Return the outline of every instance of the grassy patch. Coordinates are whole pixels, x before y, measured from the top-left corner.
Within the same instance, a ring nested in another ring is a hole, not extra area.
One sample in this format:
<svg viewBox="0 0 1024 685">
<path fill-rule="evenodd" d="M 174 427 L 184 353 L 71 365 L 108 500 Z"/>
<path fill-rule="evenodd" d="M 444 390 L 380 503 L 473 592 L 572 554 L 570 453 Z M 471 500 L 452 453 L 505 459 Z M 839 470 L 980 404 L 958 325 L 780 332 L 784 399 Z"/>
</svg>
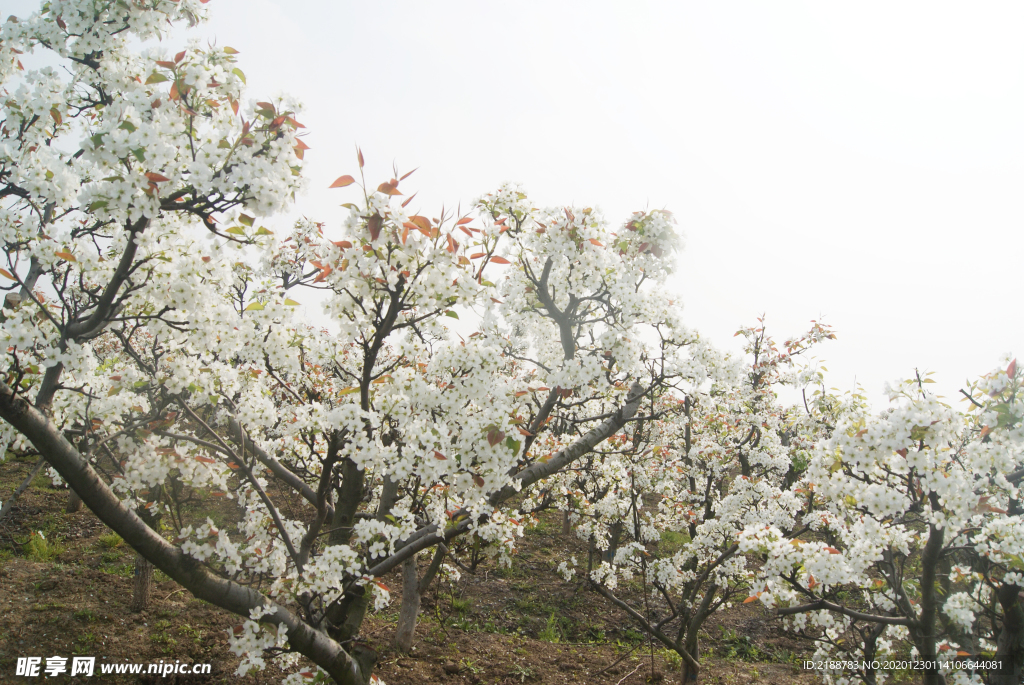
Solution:
<svg viewBox="0 0 1024 685">
<path fill-rule="evenodd" d="M 23 546 L 25 557 L 33 561 L 42 562 L 50 562 L 57 558 L 64 550 L 64 545 L 55 539 L 48 539 L 41 534 L 34 532 L 29 539 Z"/>
<path fill-rule="evenodd" d="M 112 550 L 119 547 L 123 544 L 123 539 L 117 534 L 113 532 L 100 536 L 97 541 L 100 547 L 108 550 Z"/>
</svg>

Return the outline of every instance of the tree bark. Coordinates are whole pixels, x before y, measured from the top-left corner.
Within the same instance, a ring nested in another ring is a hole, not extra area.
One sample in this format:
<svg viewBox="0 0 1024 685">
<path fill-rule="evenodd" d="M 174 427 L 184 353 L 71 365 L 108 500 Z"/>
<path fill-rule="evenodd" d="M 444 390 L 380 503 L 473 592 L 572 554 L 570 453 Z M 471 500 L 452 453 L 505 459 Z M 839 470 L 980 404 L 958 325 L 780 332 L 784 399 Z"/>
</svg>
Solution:
<svg viewBox="0 0 1024 685">
<path fill-rule="evenodd" d="M 410 653 L 421 600 L 416 557 L 412 556 L 404 561 L 402 566 L 403 580 L 403 589 L 401 605 L 395 639 L 395 646 L 401 653 Z"/>
<path fill-rule="evenodd" d="M 997 597 L 1003 610 L 1003 624 L 998 638 L 995 658 L 1003 660 L 1002 669 L 997 673 L 990 673 L 990 685 L 1018 685 L 1024 672 L 1024 611 L 1021 607 L 1019 599 L 1020 586 L 1005 584 L 997 590 Z"/>
<path fill-rule="evenodd" d="M 424 574 L 422 578 L 418 577 L 418 571 L 415 556 L 408 558 L 403 564 L 403 592 L 399 620 L 395 640 L 396 647 L 405 654 L 411 651 L 422 596 L 433 580 L 440 568 L 447 550 L 445 546 L 439 545 L 435 551 L 434 556 Z"/>
<path fill-rule="evenodd" d="M 137 613 L 145 610 L 148 606 L 152 592 L 152 579 L 154 566 L 140 554 L 137 554 L 135 559 L 133 593 L 130 605 L 130 610 Z"/>
</svg>

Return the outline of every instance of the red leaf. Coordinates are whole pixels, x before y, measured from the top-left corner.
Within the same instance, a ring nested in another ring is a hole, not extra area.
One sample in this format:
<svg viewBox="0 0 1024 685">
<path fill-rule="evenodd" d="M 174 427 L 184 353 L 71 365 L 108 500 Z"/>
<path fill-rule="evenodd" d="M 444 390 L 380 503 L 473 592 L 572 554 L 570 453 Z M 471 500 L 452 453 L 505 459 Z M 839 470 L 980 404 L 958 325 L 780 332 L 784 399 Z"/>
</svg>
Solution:
<svg viewBox="0 0 1024 685">
<path fill-rule="evenodd" d="M 1012 379 L 1015 376 L 1017 361 L 1016 359 L 1013 359 L 1007 368 L 1006 371 L 1007 376 Z"/>
<path fill-rule="evenodd" d="M 330 266 L 327 266 L 322 268 L 318 276 L 314 279 L 313 283 L 323 282 L 327 277 L 333 270 Z"/>
<path fill-rule="evenodd" d="M 363 155 L 360 148 L 357 147 L 357 158 L 360 169 L 364 167 L 364 160 Z"/>
<path fill-rule="evenodd" d="M 472 218 L 470 217 L 464 217 L 456 222 L 456 225 L 464 225 L 472 222 Z"/>
<path fill-rule="evenodd" d="M 343 240 L 341 241 L 334 241 L 333 244 L 343 249 L 352 247 L 352 243 L 348 241 Z"/>
<path fill-rule="evenodd" d="M 399 180 L 404 180 L 413 174 L 418 168 L 417 166 L 417 168 L 401 176 Z"/>
<path fill-rule="evenodd" d="M 328 188 L 338 188 L 345 187 L 354 183 L 355 183 L 355 179 L 350 175 L 344 175 L 335 180 Z"/>
<path fill-rule="evenodd" d="M 906 448 L 901 448 L 903 449 L 896 450 L 897 454 L 898 454 L 903 457 L 906 458 L 908 451 Z"/>
<path fill-rule="evenodd" d="M 180 99 L 179 92 L 177 86 L 177 82 L 173 82 L 170 88 L 169 93 L 169 98 L 172 100 L 176 100 Z"/>
<path fill-rule="evenodd" d="M 257 102 L 257 107 L 263 109 L 269 110 L 272 112 L 276 112 L 275 108 L 273 104 L 268 102 Z"/>
<path fill-rule="evenodd" d="M 200 456 L 196 456 L 194 460 L 204 463 L 211 464 L 215 464 L 216 462 L 215 460 L 205 457 Z"/>
<path fill-rule="evenodd" d="M 448 252 L 453 253 L 457 250 L 459 244 L 450 234 L 446 236 L 448 245 L 447 250 Z"/>
<path fill-rule="evenodd" d="M 485 483 L 483 478 L 477 475 L 475 475 L 474 477 L 473 475 L 473 480 L 477 486 L 483 488 Z"/>
<path fill-rule="evenodd" d="M 831 554 L 841 554 L 841 552 L 837 549 L 833 547 L 825 547 L 824 549 L 830 553 Z"/>
<path fill-rule="evenodd" d="M 570 208 L 566 208 L 564 209 L 566 217 L 568 218 L 570 222 L 574 222 L 575 221 L 575 217 L 573 213 L 568 209 Z"/>
<path fill-rule="evenodd" d="M 492 256 L 490 261 L 497 264 L 510 264 L 511 262 L 504 258 L 499 256 Z"/>
<path fill-rule="evenodd" d="M 471 255 L 470 254 L 470 259 L 475 259 L 486 256 L 486 253 L 480 252 L 479 253 L 475 253 Z"/>
<path fill-rule="evenodd" d="M 150 181 L 155 183 L 160 182 L 168 182 L 170 179 L 160 174 L 152 172 L 148 172 L 144 174 Z"/>
<path fill-rule="evenodd" d="M 493 430 L 487 433 L 487 440 L 490 446 L 494 446 L 504 440 L 505 436 L 504 432 L 497 430 Z"/>
<path fill-rule="evenodd" d="M 379 214 L 376 214 L 369 218 L 367 225 L 371 237 L 371 241 L 376 241 L 380 234 L 382 226 L 383 220 Z"/>
<path fill-rule="evenodd" d="M 389 181 L 379 185 L 377 190 L 390 196 L 396 196 L 403 194 L 397 190 L 397 185 Z"/>
<path fill-rule="evenodd" d="M 500 300 L 496 298 L 490 297 L 491 301 L 498 304 L 502 304 L 503 302 Z"/>
<path fill-rule="evenodd" d="M 433 454 L 434 458 L 438 460 L 447 460 L 446 456 L 440 452 L 434 449 Z"/>
<path fill-rule="evenodd" d="M 181 51 L 175 55 L 174 62 L 176 63 L 180 63 L 184 58 L 186 54 L 186 52 L 185 51 Z"/>
<path fill-rule="evenodd" d="M 430 221 L 425 217 L 418 215 L 414 215 L 409 217 L 410 222 L 416 226 L 418 230 L 429 236 L 431 227 Z"/>
<path fill-rule="evenodd" d="M 175 66 L 175 62 L 158 60 L 156 63 L 159 66 L 166 68 L 173 69 Z"/>
<path fill-rule="evenodd" d="M 2 275 L 7 278 L 11 280 L 15 280 L 14 276 L 11 273 L 4 269 L 0 269 L 0 275 Z"/>
<path fill-rule="evenodd" d="M 639 246 L 638 251 L 641 253 L 645 252 L 649 246 L 649 243 L 645 242 Z"/>
<path fill-rule="evenodd" d="M 755 596 L 750 596 L 743 600 L 744 604 L 753 602 L 757 600 L 759 596 L 760 595 L 753 595 Z"/>
<path fill-rule="evenodd" d="M 472 231 L 468 228 L 464 226 L 458 226 L 459 230 L 463 231 L 468 236 L 472 237 Z"/>
<path fill-rule="evenodd" d="M 598 247 L 604 247 L 604 245 L 597 240 L 592 238 L 587 241 L 594 245 Z"/>
</svg>

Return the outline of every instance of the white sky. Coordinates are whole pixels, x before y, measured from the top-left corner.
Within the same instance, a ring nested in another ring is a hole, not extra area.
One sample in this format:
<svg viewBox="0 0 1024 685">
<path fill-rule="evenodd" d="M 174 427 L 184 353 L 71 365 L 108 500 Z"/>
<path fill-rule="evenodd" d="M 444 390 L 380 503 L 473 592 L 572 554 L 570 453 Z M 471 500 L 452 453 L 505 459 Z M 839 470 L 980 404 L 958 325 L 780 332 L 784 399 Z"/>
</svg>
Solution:
<svg viewBox="0 0 1024 685">
<path fill-rule="evenodd" d="M 802 331 L 809 320 L 824 317 L 840 338 L 820 347 L 833 385 L 848 389 L 856 378 L 877 399 L 884 382 L 911 375 L 915 367 L 936 371 L 937 388 L 951 400 L 966 377 L 987 371 L 1007 352 L 1024 350 L 1024 326 L 1018 290 L 1024 204 L 1024 6 L 1018 3 L 606 2 L 289 2 L 273 0 L 213 0 L 212 21 L 192 33 L 236 48 L 253 98 L 287 92 L 303 101 L 310 189 L 297 211 L 336 226 L 355 190 L 326 190 L 336 176 L 356 172 L 354 145 L 364 150 L 369 182 L 386 181 L 395 161 L 401 172 L 420 167 L 401 189 L 421 192 L 412 206 L 434 217 L 441 205 L 464 204 L 506 180 L 521 181 L 537 205 L 598 205 L 613 225 L 645 206 L 672 209 L 687 239 L 675 280 L 690 324 L 724 348 L 737 344 L 731 334 L 763 313 L 778 340 Z M 35 4 L 17 0 L 14 14 L 29 13 Z"/>
</svg>

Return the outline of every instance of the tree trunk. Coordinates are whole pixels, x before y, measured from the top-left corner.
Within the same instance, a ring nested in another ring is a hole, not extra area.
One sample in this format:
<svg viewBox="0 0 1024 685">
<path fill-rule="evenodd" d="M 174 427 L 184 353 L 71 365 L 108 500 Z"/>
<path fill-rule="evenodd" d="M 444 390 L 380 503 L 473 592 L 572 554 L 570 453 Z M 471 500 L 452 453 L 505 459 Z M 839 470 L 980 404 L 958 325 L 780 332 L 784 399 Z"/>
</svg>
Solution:
<svg viewBox="0 0 1024 685">
<path fill-rule="evenodd" d="M 571 523 L 570 514 L 568 509 L 562 511 L 562 535 L 567 536 L 571 533 Z"/>
<path fill-rule="evenodd" d="M 402 566 L 403 578 L 403 591 L 400 611 L 395 639 L 395 646 L 401 653 L 410 653 L 421 600 L 417 568 L 416 557 L 412 556 L 404 561 Z"/>
<path fill-rule="evenodd" d="M 82 501 L 78 494 L 69 486 L 68 493 L 68 497 L 65 510 L 66 513 L 76 513 L 80 511 L 82 507 Z"/>
<path fill-rule="evenodd" d="M 1018 594 L 1021 590 L 1020 586 L 1006 584 L 999 588 L 997 596 L 1003 610 L 1003 624 L 998 638 L 995 658 L 1003 661 L 1000 671 L 990 673 L 990 685 L 1018 685 L 1024 672 L 1024 611 L 1021 607 Z"/>
<path fill-rule="evenodd" d="M 422 595 L 427 589 L 439 570 L 448 548 L 440 544 L 436 549 L 433 557 L 422 578 L 418 578 L 418 573 L 415 555 L 404 561 L 402 566 L 403 574 L 403 591 L 398 626 L 395 639 L 395 644 L 398 650 L 404 653 L 411 651 Z"/>
<path fill-rule="evenodd" d="M 617 551 L 623 529 L 623 523 L 620 521 L 616 521 L 609 526 L 609 540 L 608 547 L 603 553 L 602 560 L 611 564 L 614 560 L 615 555 Z"/>
<path fill-rule="evenodd" d="M 149 603 L 152 591 L 153 565 L 143 557 L 137 554 L 135 560 L 133 594 L 129 609 L 134 612 L 140 612 L 146 609 Z"/>
</svg>

